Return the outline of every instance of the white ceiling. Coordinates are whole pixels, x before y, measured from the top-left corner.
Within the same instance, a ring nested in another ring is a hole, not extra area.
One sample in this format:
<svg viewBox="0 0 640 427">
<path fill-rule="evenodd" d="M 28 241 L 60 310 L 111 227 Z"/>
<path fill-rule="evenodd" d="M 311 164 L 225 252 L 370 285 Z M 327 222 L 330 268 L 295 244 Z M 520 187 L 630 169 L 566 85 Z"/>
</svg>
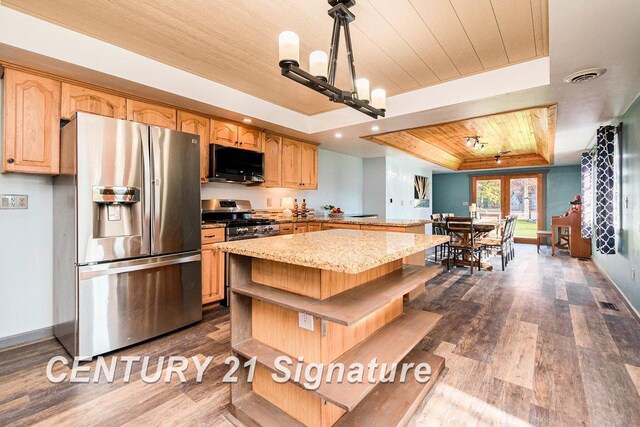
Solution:
<svg viewBox="0 0 640 427">
<path fill-rule="evenodd" d="M 640 18 L 635 0 L 582 0 L 562 1 L 556 0 L 549 3 L 549 57 L 515 65 L 402 94 L 390 98 L 387 118 L 376 120 L 381 133 L 539 105 L 558 104 L 555 164 L 578 164 L 579 153 L 592 144 L 597 126 L 613 122 L 629 107 L 640 91 Z M 398 152 L 358 138 L 371 133 L 372 119 L 347 108 L 309 116 L 278 106 L 216 83 L 103 42 L 0 6 L 0 59 L 20 62 L 78 78 L 90 78 L 97 83 L 123 90 L 135 90 L 149 97 L 233 119 L 251 115 L 258 126 L 281 131 L 287 130 L 295 135 L 322 143 L 323 148 L 360 157 L 378 157 Z M 577 70 L 592 67 L 604 67 L 609 70 L 604 76 L 591 82 L 571 85 L 563 82 L 565 76 Z M 339 140 L 333 136 L 338 130 L 344 135 Z"/>
</svg>

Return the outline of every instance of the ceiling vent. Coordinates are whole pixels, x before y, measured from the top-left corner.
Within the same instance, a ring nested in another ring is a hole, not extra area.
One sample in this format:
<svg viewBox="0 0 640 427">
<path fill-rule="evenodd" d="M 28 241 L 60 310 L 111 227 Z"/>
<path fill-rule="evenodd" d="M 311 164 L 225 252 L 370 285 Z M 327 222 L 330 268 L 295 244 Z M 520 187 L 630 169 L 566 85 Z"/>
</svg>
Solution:
<svg viewBox="0 0 640 427">
<path fill-rule="evenodd" d="M 607 70 L 604 68 L 592 68 L 578 71 L 567 76 L 564 81 L 568 83 L 580 83 L 592 80 L 604 74 Z"/>
</svg>

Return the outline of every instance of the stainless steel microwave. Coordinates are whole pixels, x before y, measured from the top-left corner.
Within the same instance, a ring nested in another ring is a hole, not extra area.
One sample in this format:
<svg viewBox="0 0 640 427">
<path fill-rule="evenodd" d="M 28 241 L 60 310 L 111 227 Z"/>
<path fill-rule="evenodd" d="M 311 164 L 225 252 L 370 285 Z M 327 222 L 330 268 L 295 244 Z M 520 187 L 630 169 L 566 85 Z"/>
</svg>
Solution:
<svg viewBox="0 0 640 427">
<path fill-rule="evenodd" d="M 247 184 L 256 184 L 264 182 L 264 154 L 259 152 L 214 144 L 210 144 L 209 167 L 209 181 L 214 182 L 223 182 Z"/>
</svg>

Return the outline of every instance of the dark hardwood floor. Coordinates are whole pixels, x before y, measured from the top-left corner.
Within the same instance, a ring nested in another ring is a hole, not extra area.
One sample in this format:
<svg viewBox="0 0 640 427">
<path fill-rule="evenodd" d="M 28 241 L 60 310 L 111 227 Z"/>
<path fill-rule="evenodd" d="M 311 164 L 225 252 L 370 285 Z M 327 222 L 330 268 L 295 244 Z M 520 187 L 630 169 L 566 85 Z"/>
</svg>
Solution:
<svg viewBox="0 0 640 427">
<path fill-rule="evenodd" d="M 447 368 L 411 422 L 412 425 L 551 425 L 640 426 L 640 326 L 615 290 L 590 261 L 580 261 L 564 255 L 553 257 L 545 247 L 538 256 L 533 245 L 518 245 L 516 258 L 505 271 L 481 272 L 470 276 L 467 269 L 445 271 L 427 285 L 427 292 L 410 304 L 415 307 L 443 314 L 442 320 L 419 345 L 446 358 Z M 158 356 L 215 357 L 201 384 L 195 383 L 195 368 L 186 372 L 188 382 L 146 384 L 141 378 L 140 364 L 134 365 L 131 382 L 123 383 L 125 367 L 119 363 L 114 384 L 101 381 L 97 384 L 49 383 L 45 373 L 48 360 L 55 355 L 67 356 L 61 346 L 52 339 L 0 352 L 0 425 L 199 425 L 229 425 L 226 415 L 230 389 L 221 380 L 228 367 L 223 363 L 229 352 L 229 320 L 227 308 L 215 308 L 205 312 L 205 319 L 197 325 L 115 353 L 119 355 L 151 356 L 152 366 L 157 366 Z M 619 312 L 601 308 L 597 301 L 613 302 L 620 308 Z M 64 373 L 70 370 L 58 364 L 54 373 Z M 95 367 L 95 360 L 86 366 Z"/>
</svg>

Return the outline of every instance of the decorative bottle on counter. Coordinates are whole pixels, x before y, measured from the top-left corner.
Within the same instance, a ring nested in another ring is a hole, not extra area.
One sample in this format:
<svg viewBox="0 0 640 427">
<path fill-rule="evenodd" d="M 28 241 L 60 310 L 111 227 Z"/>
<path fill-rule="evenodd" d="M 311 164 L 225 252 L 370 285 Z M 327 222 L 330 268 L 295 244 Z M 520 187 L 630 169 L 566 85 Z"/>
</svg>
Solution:
<svg viewBox="0 0 640 427">
<path fill-rule="evenodd" d="M 301 207 L 301 216 L 304 218 L 308 217 L 307 216 L 307 210 L 306 199 L 303 199 L 303 201 Z"/>
<path fill-rule="evenodd" d="M 299 215 L 299 211 L 297 199 L 294 199 L 293 212 L 293 217 L 298 217 Z"/>
</svg>

